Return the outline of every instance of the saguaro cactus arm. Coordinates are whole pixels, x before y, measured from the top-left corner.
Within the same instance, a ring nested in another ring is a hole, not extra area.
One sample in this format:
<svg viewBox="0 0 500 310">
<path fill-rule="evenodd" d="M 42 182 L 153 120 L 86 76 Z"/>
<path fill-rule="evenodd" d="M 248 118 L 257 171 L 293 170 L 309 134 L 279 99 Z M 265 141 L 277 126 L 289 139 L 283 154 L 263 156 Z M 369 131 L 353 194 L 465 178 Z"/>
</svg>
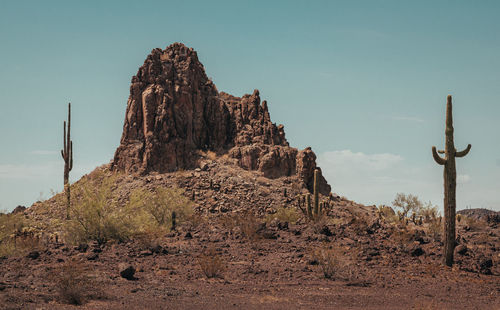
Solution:
<svg viewBox="0 0 500 310">
<path fill-rule="evenodd" d="M 468 144 L 467 148 L 465 150 L 458 152 L 455 153 L 455 157 L 460 157 L 458 158 L 466 156 L 469 152 L 471 148 L 471 144 Z"/>
<path fill-rule="evenodd" d="M 439 155 L 436 150 L 436 148 L 434 145 L 432 148 L 432 152 L 434 160 L 440 165 L 445 165 L 447 160 L 439 156 Z"/>
</svg>

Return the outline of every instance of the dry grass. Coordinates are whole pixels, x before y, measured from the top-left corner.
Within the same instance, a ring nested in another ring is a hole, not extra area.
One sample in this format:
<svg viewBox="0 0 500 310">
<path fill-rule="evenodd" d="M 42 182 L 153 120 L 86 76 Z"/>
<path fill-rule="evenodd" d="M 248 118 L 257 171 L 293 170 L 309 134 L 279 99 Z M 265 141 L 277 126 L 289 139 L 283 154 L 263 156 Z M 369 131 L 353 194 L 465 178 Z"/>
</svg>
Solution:
<svg viewBox="0 0 500 310">
<path fill-rule="evenodd" d="M 243 237 L 249 241 L 254 242 L 262 239 L 260 233 L 259 233 L 262 228 L 263 224 L 252 212 L 244 212 L 235 214 L 227 215 L 221 218 L 221 223 L 225 228 L 230 230 L 239 231 Z"/>
<path fill-rule="evenodd" d="M 198 262 L 202 271 L 207 278 L 211 278 L 222 277 L 222 273 L 225 269 L 226 265 L 224 261 L 214 248 L 210 248 L 198 258 Z"/>
<path fill-rule="evenodd" d="M 410 229 L 406 228 L 408 227 L 400 228 L 396 227 L 393 232 L 391 236 L 392 240 L 401 248 L 405 248 L 409 246 L 413 241 L 414 235 L 414 231 Z"/>
<path fill-rule="evenodd" d="M 77 259 L 71 259 L 56 270 L 54 275 L 52 276 L 52 280 L 58 293 L 60 300 L 65 303 L 76 305 L 80 305 L 84 303 L 86 299 L 91 297 L 94 294 L 99 291 L 96 280 L 90 275 L 91 269 L 89 265 Z"/>
<path fill-rule="evenodd" d="M 312 250 L 312 258 L 317 261 L 321 269 L 323 276 L 328 279 L 349 280 L 355 278 L 353 267 L 352 265 L 354 260 L 350 255 L 347 255 L 343 249 L 339 247 L 331 247 L 323 246 Z"/>
</svg>

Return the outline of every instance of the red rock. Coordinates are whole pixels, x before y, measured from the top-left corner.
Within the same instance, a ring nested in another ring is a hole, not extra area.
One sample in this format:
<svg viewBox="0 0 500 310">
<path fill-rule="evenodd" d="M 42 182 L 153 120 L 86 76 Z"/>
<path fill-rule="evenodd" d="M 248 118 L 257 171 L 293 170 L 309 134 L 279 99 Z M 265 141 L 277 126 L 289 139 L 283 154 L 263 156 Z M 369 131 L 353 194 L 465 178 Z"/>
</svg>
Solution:
<svg viewBox="0 0 500 310">
<path fill-rule="evenodd" d="M 312 191 L 313 172 L 316 167 L 316 157 L 310 148 L 299 152 L 294 148 L 290 147 L 286 139 L 283 125 L 276 126 L 271 120 L 266 101 L 261 102 L 258 90 L 241 97 L 236 97 L 218 90 L 206 74 L 203 66 L 199 61 L 196 52 L 180 43 L 174 43 L 164 50 L 158 49 L 153 50 L 132 80 L 121 142 L 115 153 L 112 165 L 114 170 L 121 170 L 130 173 L 169 172 L 178 170 L 195 168 L 199 150 L 210 150 L 219 153 L 227 153 L 231 157 L 237 159 L 238 164 L 245 169 L 262 171 L 264 176 L 270 178 L 298 175 L 303 179 L 308 189 Z M 325 179 L 321 176 L 320 192 L 326 195 L 331 191 Z"/>
</svg>

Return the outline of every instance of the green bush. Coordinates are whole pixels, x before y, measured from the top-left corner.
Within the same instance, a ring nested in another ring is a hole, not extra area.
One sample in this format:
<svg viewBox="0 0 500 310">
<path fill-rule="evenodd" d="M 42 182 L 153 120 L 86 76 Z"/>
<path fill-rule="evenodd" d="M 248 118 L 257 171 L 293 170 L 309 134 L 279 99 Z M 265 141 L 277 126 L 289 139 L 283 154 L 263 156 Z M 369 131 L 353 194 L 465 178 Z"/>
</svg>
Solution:
<svg viewBox="0 0 500 310">
<path fill-rule="evenodd" d="M 420 218 L 425 222 L 429 222 L 434 221 L 438 218 L 439 214 L 437 207 L 430 202 L 424 204 L 416 195 L 408 194 L 408 195 L 399 192 L 393 202 L 393 207 L 400 209 L 403 219 L 407 217 L 411 217 Z"/>
<path fill-rule="evenodd" d="M 421 201 L 419 200 L 418 196 L 410 194 L 407 195 L 403 193 L 398 193 L 395 198 L 393 202 L 393 206 L 401 210 L 403 217 L 407 217 L 412 215 L 414 213 L 421 209 L 423 205 Z"/>
<path fill-rule="evenodd" d="M 187 197 L 183 196 L 184 190 L 177 188 L 171 188 L 157 187 L 151 191 L 147 190 L 139 189 L 133 192 L 130 197 L 129 209 L 140 214 L 142 213 L 142 226 L 149 226 L 146 228 L 150 229 L 155 226 L 159 228 L 172 229 L 172 215 L 175 211 L 175 221 L 177 225 L 182 223 L 189 219 L 193 214 L 193 204 Z"/>
<path fill-rule="evenodd" d="M 70 220 L 67 224 L 66 231 L 66 238 L 69 243 L 78 243 L 92 240 L 96 241 L 100 244 L 104 243 L 111 239 L 121 241 L 128 239 L 133 232 L 132 215 L 120 208 L 113 196 L 113 192 L 117 179 L 117 175 L 112 176 L 92 179 L 86 179 L 81 182 L 78 187 L 73 190 L 75 199 L 70 210 Z"/>
<path fill-rule="evenodd" d="M 158 187 L 151 190 L 140 188 L 130 194 L 128 203 L 118 203 L 118 181 L 121 176 L 117 174 L 107 174 L 103 171 L 88 178 L 83 178 L 73 189 L 74 197 L 70 211 L 70 219 L 66 225 L 66 241 L 74 244 L 93 240 L 101 244 L 110 240 L 123 241 L 133 237 L 144 238 L 156 238 L 171 228 L 173 211 L 176 215 L 176 223 L 180 224 L 191 218 L 193 211 L 192 202 L 183 195 L 183 190 L 176 188 L 166 188 Z"/>
<path fill-rule="evenodd" d="M 299 213 L 295 208 L 291 208 L 279 207 L 274 214 L 270 214 L 266 217 L 266 221 L 269 222 L 274 221 L 272 220 L 277 219 L 281 222 L 287 222 L 291 224 L 295 224 L 300 217 Z"/>
</svg>

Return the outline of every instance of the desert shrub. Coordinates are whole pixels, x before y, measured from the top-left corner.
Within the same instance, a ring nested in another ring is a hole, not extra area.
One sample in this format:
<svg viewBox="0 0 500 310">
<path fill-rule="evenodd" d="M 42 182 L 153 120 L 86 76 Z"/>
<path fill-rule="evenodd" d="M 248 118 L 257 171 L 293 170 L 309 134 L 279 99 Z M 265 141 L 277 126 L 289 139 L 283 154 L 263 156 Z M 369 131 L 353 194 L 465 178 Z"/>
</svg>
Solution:
<svg viewBox="0 0 500 310">
<path fill-rule="evenodd" d="M 207 278 L 221 277 L 223 272 L 225 268 L 225 263 L 221 256 L 217 252 L 214 248 L 210 248 L 198 258 L 198 262 L 202 271 Z"/>
<path fill-rule="evenodd" d="M 271 214 L 269 214 L 266 218 L 266 222 L 270 222 L 276 219 L 282 222 L 287 222 L 291 224 L 295 224 L 300 217 L 300 215 L 297 210 L 298 209 L 292 208 L 278 207 L 280 208 L 277 208 L 275 213 Z"/>
<path fill-rule="evenodd" d="M 24 255 L 28 252 L 37 249 L 40 245 L 39 239 L 30 222 L 21 214 L 8 214 L 0 213 L 0 257 L 19 256 Z"/>
<path fill-rule="evenodd" d="M 416 215 L 420 217 L 422 217 L 423 221 L 429 223 L 438 219 L 439 215 L 438 207 L 434 205 L 429 201 L 428 203 L 424 205 L 418 210 L 417 211 Z"/>
<path fill-rule="evenodd" d="M 152 219 L 158 228 L 172 229 L 172 215 L 175 211 L 175 218 L 176 224 L 180 224 L 192 218 L 194 213 L 193 204 L 188 198 L 183 195 L 184 191 L 178 188 L 170 188 L 158 187 L 150 191 L 150 190 L 139 189 L 131 193 L 129 207 L 136 212 L 144 211 L 150 220 L 146 219 L 148 224 Z"/>
<path fill-rule="evenodd" d="M 351 229 L 358 234 L 366 234 L 370 228 L 370 221 L 366 213 L 347 209 L 351 216 L 350 220 L 348 224 Z"/>
<path fill-rule="evenodd" d="M 328 279 L 337 279 L 348 280 L 352 278 L 352 265 L 353 259 L 347 255 L 341 248 L 337 247 L 332 247 L 322 246 L 312 250 L 312 258 L 317 262 L 320 267 L 324 277 Z"/>
<path fill-rule="evenodd" d="M 58 268 L 55 271 L 51 278 L 59 297 L 62 302 L 75 305 L 80 305 L 84 303 L 85 299 L 90 297 L 93 293 L 97 291 L 97 281 L 90 275 L 91 269 L 89 265 L 77 259 L 70 259 Z"/>
<path fill-rule="evenodd" d="M 93 240 L 101 244 L 111 239 L 121 241 L 128 239 L 131 235 L 133 231 L 133 223 L 131 219 L 134 215 L 119 207 L 113 196 L 113 192 L 117 179 L 117 175 L 113 175 L 95 180 L 86 179 L 81 182 L 78 187 L 74 189 L 74 196 L 79 198 L 72 205 L 70 211 L 70 216 L 71 220 L 66 224 L 66 238 L 69 243 L 78 243 Z"/>
<path fill-rule="evenodd" d="M 407 217 L 421 209 L 423 205 L 422 203 L 417 196 L 410 194 L 407 195 L 403 193 L 397 193 L 396 197 L 392 203 L 394 207 L 400 209 L 404 217 Z"/>
<path fill-rule="evenodd" d="M 260 232 L 265 224 L 250 211 L 247 212 L 231 214 L 225 216 L 220 219 L 220 223 L 227 229 L 233 231 L 239 231 L 243 237 L 249 241 L 254 242 L 262 239 L 260 233 Z"/>
<path fill-rule="evenodd" d="M 393 232 L 391 237 L 392 239 L 395 243 L 397 245 L 401 248 L 405 248 L 409 246 L 413 241 L 414 235 L 414 231 L 405 227 L 401 229 L 396 227 Z"/>
<path fill-rule="evenodd" d="M 400 218 L 405 219 L 403 218 L 411 217 L 415 220 L 420 218 L 425 222 L 430 222 L 435 220 L 439 217 L 438 207 L 429 202 L 425 204 L 415 195 L 409 194 L 398 193 L 395 198 L 393 202 L 393 206 L 398 209 L 398 213 L 400 214 Z"/>
<path fill-rule="evenodd" d="M 239 227 L 240 231 L 244 237 L 251 241 L 256 241 L 262 238 L 259 233 L 262 226 L 262 224 L 252 212 L 246 212 L 240 216 L 236 217 L 236 226 Z"/>
</svg>

